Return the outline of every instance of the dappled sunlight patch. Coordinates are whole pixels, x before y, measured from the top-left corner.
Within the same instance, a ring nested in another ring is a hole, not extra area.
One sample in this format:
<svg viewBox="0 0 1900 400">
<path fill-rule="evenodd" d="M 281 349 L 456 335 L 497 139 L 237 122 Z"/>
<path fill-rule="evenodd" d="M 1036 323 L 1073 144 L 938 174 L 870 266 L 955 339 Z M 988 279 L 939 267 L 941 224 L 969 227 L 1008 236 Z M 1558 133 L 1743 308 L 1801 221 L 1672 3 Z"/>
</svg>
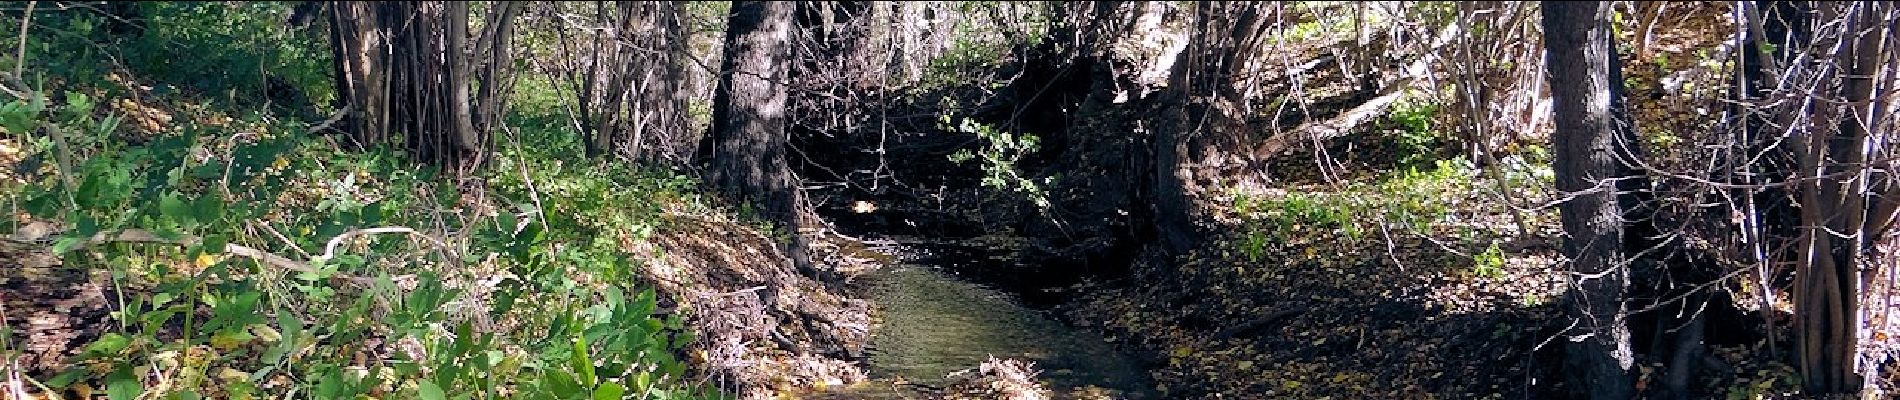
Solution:
<svg viewBox="0 0 1900 400">
<path fill-rule="evenodd" d="M 23 164 L 31 155 L 26 150 L 23 142 L 13 137 L 0 138 L 0 190 L 10 191 L 14 188 L 27 183 L 30 178 L 43 176 L 42 168 L 45 164 L 35 161 L 35 165 L 27 165 Z"/>
<path fill-rule="evenodd" d="M 1155 374 L 1171 396 L 1199 397 L 1213 395 L 1282 397 L 1459 398 L 1524 392 L 1523 377 L 1536 375 L 1533 348 L 1547 338 L 1563 288 L 1561 276 L 1550 271 L 1557 264 L 1556 217 L 1547 210 L 1503 210 L 1488 206 L 1502 188 L 1535 185 L 1535 170 L 1512 166 L 1508 174 L 1491 174 L 1456 161 L 1439 161 L 1431 167 L 1394 172 L 1380 178 L 1324 185 L 1254 187 L 1229 191 L 1232 201 L 1211 205 L 1221 227 L 1211 243 L 1174 260 L 1140 259 L 1134 279 L 1148 284 L 1131 287 L 1092 285 L 1071 314 L 1123 341 L 1162 354 L 1165 366 Z"/>
<path fill-rule="evenodd" d="M 641 241 L 632 242 L 631 254 L 642 255 L 641 276 L 673 302 L 668 306 L 682 314 L 697 336 L 689 350 L 714 385 L 748 399 L 769 398 L 781 393 L 854 384 L 865 380 L 865 371 L 850 361 L 860 356 L 867 341 L 871 323 L 867 301 L 846 297 L 828 284 L 798 273 L 780 250 L 775 239 L 720 215 L 672 214 L 668 227 Z"/>
</svg>

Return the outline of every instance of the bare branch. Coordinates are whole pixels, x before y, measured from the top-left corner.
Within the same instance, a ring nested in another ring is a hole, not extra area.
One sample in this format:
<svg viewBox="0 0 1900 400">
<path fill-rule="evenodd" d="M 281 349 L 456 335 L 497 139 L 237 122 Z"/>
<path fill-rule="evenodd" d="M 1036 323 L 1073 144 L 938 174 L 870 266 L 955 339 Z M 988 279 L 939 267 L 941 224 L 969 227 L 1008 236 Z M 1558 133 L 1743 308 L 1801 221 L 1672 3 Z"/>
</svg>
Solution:
<svg viewBox="0 0 1900 400">
<path fill-rule="evenodd" d="M 20 30 L 16 52 L 16 64 L 14 74 L 16 76 L 23 76 L 24 72 L 26 45 L 31 16 L 37 1 L 28 1 L 20 23 Z"/>
</svg>

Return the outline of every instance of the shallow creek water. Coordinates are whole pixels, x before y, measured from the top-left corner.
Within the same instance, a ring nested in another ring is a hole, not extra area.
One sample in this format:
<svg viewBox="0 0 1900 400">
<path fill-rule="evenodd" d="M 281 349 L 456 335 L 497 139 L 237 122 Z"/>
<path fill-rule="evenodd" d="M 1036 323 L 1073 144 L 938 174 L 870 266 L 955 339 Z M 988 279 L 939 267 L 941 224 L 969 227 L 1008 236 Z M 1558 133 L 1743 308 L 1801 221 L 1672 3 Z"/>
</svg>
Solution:
<svg viewBox="0 0 1900 400">
<path fill-rule="evenodd" d="M 1155 399 L 1147 372 L 1132 358 L 1119 352 L 1097 335 L 1053 320 L 1042 312 L 1025 306 L 1012 295 L 961 279 L 946 272 L 972 260 L 945 260 L 940 258 L 890 266 L 873 274 L 868 296 L 875 305 L 877 324 L 872 328 L 867 365 L 873 381 L 810 398 L 861 399 L 903 399 L 926 398 L 921 388 L 943 388 L 946 375 L 954 371 L 974 367 L 990 357 L 1024 359 L 1035 363 L 1042 381 L 1061 399 L 1078 390 L 1115 393 L 1119 399 Z"/>
</svg>

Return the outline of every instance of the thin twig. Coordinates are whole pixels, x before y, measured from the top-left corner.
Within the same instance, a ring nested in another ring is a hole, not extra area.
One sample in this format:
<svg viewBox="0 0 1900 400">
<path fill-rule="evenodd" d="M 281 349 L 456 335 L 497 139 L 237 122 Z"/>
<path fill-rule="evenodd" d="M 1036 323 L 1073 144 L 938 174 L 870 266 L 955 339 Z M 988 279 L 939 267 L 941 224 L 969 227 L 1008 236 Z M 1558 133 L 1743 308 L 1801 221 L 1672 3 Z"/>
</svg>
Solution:
<svg viewBox="0 0 1900 400">
<path fill-rule="evenodd" d="M 275 229 L 267 222 L 260 221 L 254 224 L 261 227 L 268 233 L 285 244 L 305 258 L 312 258 L 311 254 L 305 251 L 293 241 Z"/>
<path fill-rule="evenodd" d="M 312 134 L 319 133 L 325 130 L 331 129 L 333 125 L 342 120 L 352 108 L 350 104 L 345 105 L 337 109 L 331 116 L 317 124 L 310 127 L 307 131 Z"/>
<path fill-rule="evenodd" d="M 345 240 L 356 236 L 395 233 L 406 233 L 418 237 L 424 238 L 439 249 L 453 256 L 453 254 L 446 242 L 408 227 L 378 227 L 352 230 L 336 236 L 327 242 L 324 253 L 312 259 L 319 261 L 326 261 L 333 258 L 337 247 Z"/>
<path fill-rule="evenodd" d="M 30 18 L 37 1 L 28 1 L 20 24 L 20 30 L 16 52 L 16 63 L 14 75 L 23 77 L 24 73 L 26 45 L 30 23 Z"/>
</svg>

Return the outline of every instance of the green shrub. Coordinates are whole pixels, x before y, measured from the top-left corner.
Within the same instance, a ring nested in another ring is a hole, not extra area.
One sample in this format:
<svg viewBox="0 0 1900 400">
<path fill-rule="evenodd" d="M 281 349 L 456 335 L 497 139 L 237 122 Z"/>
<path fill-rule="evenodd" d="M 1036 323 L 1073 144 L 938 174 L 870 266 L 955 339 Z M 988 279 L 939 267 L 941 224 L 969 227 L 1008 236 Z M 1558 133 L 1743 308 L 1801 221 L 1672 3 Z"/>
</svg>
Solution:
<svg viewBox="0 0 1900 400">
<path fill-rule="evenodd" d="M 1482 252 L 1474 255 L 1472 272 L 1477 276 L 1487 278 L 1497 278 L 1503 276 L 1503 267 L 1505 266 L 1506 256 L 1497 244 L 1493 243 Z"/>
<path fill-rule="evenodd" d="M 635 283 L 635 264 L 616 239 L 647 235 L 660 225 L 665 209 L 699 207 L 691 180 L 671 172 L 575 159 L 579 148 L 560 141 L 573 133 L 532 129 L 518 142 L 500 144 L 501 160 L 488 172 L 486 194 L 510 207 L 488 218 L 475 210 L 450 209 L 459 202 L 456 187 L 440 184 L 439 173 L 387 148 L 347 153 L 304 131 L 300 123 L 269 123 L 259 117 L 225 126 L 205 126 L 181 117 L 180 126 L 138 145 L 112 139 L 115 117 L 100 118 L 92 100 L 75 94 L 56 107 L 37 97 L 0 105 L 0 121 L 10 132 L 26 132 L 46 123 L 71 135 L 68 151 L 83 155 L 71 173 L 72 187 L 55 176 L 38 177 L 6 192 L 37 220 L 63 221 L 70 228 L 51 241 L 70 267 L 108 271 L 118 296 L 111 331 L 87 345 L 70 370 L 41 380 L 55 389 L 83 384 L 104 389 L 109 398 L 274 398 L 283 397 L 350 398 L 373 394 L 404 398 L 705 398 L 718 396 L 684 381 L 686 367 L 674 357 L 690 339 L 677 317 L 655 317 L 655 293 Z M 405 226 L 437 232 L 467 232 L 467 244 L 452 252 L 400 235 L 369 236 L 325 259 L 327 241 L 350 230 L 378 226 Z M 225 253 L 225 244 L 248 246 L 305 263 L 310 271 L 292 270 Z M 96 234 L 140 230 L 184 245 L 110 243 L 81 246 Z M 337 276 L 366 277 L 368 284 L 339 283 Z"/>
<path fill-rule="evenodd" d="M 293 2 L 139 2 L 143 31 L 122 46 L 128 66 L 140 75 L 156 82 L 179 84 L 210 99 L 223 101 L 226 107 L 253 105 L 269 100 L 300 111 L 314 111 L 308 107 L 328 104 L 335 95 L 330 75 L 331 53 L 321 39 L 322 27 L 314 27 L 305 33 L 285 28 Z M 287 91 L 298 92 L 304 99 L 289 99 Z M 282 80 L 281 87 L 273 87 L 272 77 Z M 299 104 L 281 104 L 284 100 Z"/>
<path fill-rule="evenodd" d="M 1396 131 L 1395 141 L 1398 147 L 1398 164 L 1401 169 L 1425 165 L 1437 160 L 1443 149 L 1455 141 L 1448 134 L 1433 124 L 1439 110 L 1435 103 L 1406 96 L 1393 106 L 1386 119 L 1390 127 Z"/>
<path fill-rule="evenodd" d="M 1047 208 L 1049 204 L 1046 191 L 1042 188 L 1053 178 L 1032 179 L 1016 165 L 1021 159 L 1039 150 L 1039 137 L 1029 133 L 1015 134 L 964 117 L 957 125 L 950 125 L 951 117 L 945 114 L 940 122 L 944 129 L 976 135 L 983 143 L 983 147 L 974 151 L 967 149 L 959 149 L 948 156 L 950 161 L 961 164 L 980 158 L 982 171 L 981 184 L 987 188 L 1011 191 L 1027 198 L 1039 208 Z"/>
</svg>

